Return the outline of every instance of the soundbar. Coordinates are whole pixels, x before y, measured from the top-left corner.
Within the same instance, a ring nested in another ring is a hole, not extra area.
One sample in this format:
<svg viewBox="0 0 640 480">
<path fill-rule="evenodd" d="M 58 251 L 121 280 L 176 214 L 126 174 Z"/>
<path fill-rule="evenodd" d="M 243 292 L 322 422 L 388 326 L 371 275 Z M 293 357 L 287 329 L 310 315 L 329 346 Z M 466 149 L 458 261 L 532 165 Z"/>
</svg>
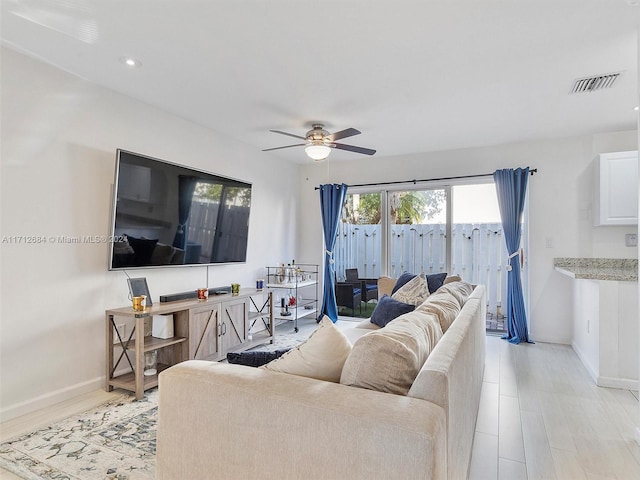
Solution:
<svg viewBox="0 0 640 480">
<path fill-rule="evenodd" d="M 197 290 L 185 292 L 163 295 L 160 296 L 160 302 L 163 303 L 171 302 L 193 298 L 197 298 Z M 227 294 L 231 293 L 231 286 L 222 286 L 222 287 L 209 288 L 209 295 Z"/>
</svg>

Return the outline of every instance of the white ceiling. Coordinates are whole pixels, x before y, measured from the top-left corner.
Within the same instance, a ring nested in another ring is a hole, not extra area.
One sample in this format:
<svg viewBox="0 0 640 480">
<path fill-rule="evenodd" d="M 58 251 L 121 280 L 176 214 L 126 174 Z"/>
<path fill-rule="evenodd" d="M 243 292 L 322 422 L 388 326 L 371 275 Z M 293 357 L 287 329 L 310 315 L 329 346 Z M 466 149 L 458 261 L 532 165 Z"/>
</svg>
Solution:
<svg viewBox="0 0 640 480">
<path fill-rule="evenodd" d="M 313 121 L 324 122 L 329 132 L 356 127 L 364 133 L 341 142 L 376 149 L 379 157 L 505 143 L 530 139 L 569 136 L 636 128 L 637 80 L 637 28 L 640 9 L 634 0 L 420 0 L 286 0 L 1 0 L 1 38 L 4 45 L 43 60 L 86 79 L 148 103 L 249 144 L 257 150 L 299 142 L 294 139 L 267 131 L 272 128 L 303 135 Z M 613 89 L 568 95 L 575 78 L 618 71 L 624 72 Z M 293 161 L 308 161 L 301 147 L 260 154 L 279 155 Z M 141 60 L 142 67 L 132 70 L 118 60 L 129 55 Z M 332 162 L 362 157 L 356 153 L 332 151 Z"/>
</svg>

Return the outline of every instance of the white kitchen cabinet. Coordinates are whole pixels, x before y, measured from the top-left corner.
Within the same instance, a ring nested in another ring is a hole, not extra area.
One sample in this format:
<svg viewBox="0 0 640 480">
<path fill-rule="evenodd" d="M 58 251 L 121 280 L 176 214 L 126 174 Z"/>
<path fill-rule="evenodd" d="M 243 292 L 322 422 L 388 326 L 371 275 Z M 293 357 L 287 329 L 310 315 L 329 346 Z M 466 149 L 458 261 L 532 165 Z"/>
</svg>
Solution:
<svg viewBox="0 0 640 480">
<path fill-rule="evenodd" d="M 638 225 L 638 188 L 639 184 L 638 169 L 638 151 L 627 151 L 601 154 L 595 159 L 594 172 L 595 183 L 594 206 L 594 226 L 620 225 Z"/>
</svg>

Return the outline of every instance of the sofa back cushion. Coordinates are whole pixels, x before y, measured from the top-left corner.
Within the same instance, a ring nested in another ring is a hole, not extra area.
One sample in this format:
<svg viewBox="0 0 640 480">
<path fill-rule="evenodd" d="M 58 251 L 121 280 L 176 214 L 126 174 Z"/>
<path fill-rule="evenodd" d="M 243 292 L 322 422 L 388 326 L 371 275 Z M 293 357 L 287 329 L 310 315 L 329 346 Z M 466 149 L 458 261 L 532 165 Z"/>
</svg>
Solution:
<svg viewBox="0 0 640 480">
<path fill-rule="evenodd" d="M 461 281 L 453 281 L 455 282 L 450 282 L 442 286 L 437 292 L 447 292 L 454 296 L 458 302 L 461 308 L 473 291 L 473 286 L 467 282 Z"/>
<path fill-rule="evenodd" d="M 439 289 L 437 292 L 429 296 L 426 301 L 416 308 L 416 310 L 434 315 L 438 320 L 443 333 L 445 333 L 456 318 L 461 309 L 460 303 L 456 297 L 449 292 Z"/>
<path fill-rule="evenodd" d="M 406 395 L 432 349 L 442 337 L 442 331 L 436 317 L 426 312 L 415 311 L 400 316 L 384 328 L 368 333 L 356 341 L 344 365 L 340 379 L 341 384 L 401 395 Z"/>
</svg>

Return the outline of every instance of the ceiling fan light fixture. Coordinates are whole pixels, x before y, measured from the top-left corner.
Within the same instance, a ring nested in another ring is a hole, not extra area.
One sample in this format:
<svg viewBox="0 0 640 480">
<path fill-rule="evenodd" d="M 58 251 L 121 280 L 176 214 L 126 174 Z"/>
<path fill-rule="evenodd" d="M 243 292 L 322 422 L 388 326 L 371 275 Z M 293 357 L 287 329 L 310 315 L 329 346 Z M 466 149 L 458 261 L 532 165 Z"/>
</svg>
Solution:
<svg viewBox="0 0 640 480">
<path fill-rule="evenodd" d="M 315 161 L 320 161 L 326 159 L 331 152 L 331 148 L 325 145 L 321 142 L 315 142 L 305 147 L 305 151 L 308 156 Z"/>
</svg>

